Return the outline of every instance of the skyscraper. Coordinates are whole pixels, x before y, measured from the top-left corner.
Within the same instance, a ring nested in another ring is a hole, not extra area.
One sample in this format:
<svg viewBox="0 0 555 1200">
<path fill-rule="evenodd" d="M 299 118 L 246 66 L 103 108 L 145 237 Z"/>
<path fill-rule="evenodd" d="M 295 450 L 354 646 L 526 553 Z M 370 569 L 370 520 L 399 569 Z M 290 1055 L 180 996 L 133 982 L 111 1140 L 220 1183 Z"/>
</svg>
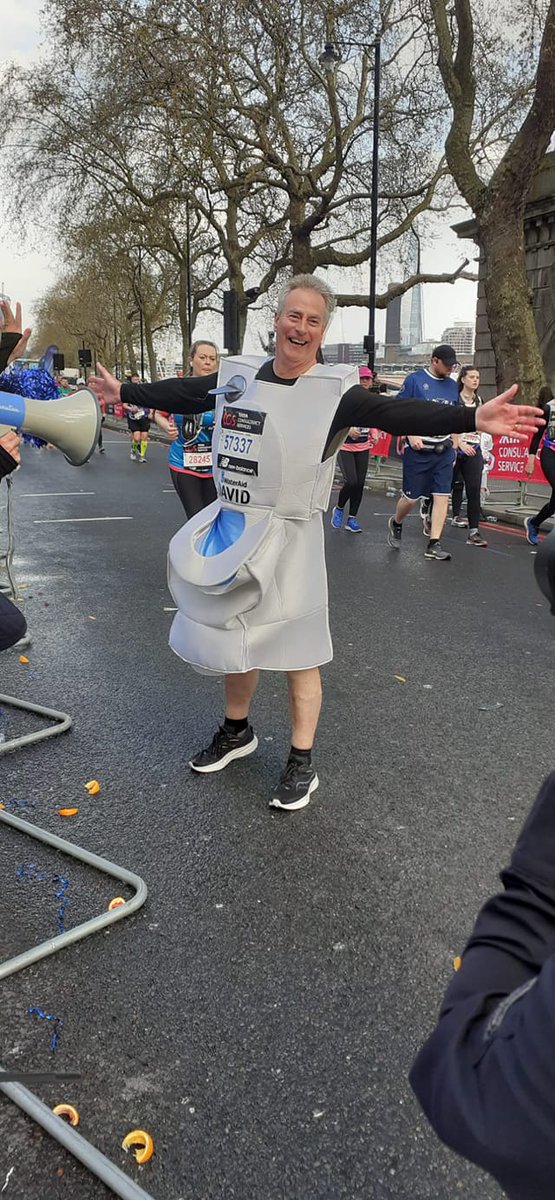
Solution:
<svg viewBox="0 0 555 1200">
<path fill-rule="evenodd" d="M 401 346 L 411 347 L 422 343 L 423 337 L 422 285 L 418 284 L 409 291 L 404 294 L 401 300 Z M 409 251 L 407 263 L 407 275 L 411 276 L 420 273 L 421 265 L 420 239 L 412 228 L 409 233 Z"/>
</svg>

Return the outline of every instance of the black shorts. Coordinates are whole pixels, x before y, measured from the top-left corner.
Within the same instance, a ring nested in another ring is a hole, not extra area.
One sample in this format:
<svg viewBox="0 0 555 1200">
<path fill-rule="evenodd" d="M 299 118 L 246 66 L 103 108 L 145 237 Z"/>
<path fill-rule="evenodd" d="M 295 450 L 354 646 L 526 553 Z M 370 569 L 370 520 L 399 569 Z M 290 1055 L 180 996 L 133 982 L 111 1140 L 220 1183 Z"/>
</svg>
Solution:
<svg viewBox="0 0 555 1200">
<path fill-rule="evenodd" d="M 130 432 L 149 432 L 151 424 L 149 418 L 143 417 L 139 419 L 134 419 L 128 416 L 128 427 Z"/>
</svg>

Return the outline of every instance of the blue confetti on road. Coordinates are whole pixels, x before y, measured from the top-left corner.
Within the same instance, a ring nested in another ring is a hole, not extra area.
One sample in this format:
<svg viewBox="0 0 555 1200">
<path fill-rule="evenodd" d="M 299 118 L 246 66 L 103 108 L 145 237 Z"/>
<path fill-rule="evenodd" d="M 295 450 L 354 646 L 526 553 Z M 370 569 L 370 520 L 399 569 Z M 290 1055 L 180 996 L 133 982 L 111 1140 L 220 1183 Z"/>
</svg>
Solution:
<svg viewBox="0 0 555 1200">
<path fill-rule="evenodd" d="M 35 1006 L 31 1006 L 27 1010 L 29 1014 L 38 1016 L 40 1020 L 53 1021 L 53 1030 L 51 1040 L 51 1050 L 55 1052 L 59 1042 L 63 1025 L 63 1020 L 53 1014 L 49 1014 L 44 1012 L 39 1008 Z"/>
<path fill-rule="evenodd" d="M 54 894 L 56 899 L 60 901 L 57 913 L 58 927 L 60 933 L 65 933 L 65 913 L 67 908 L 71 905 L 71 901 L 67 897 L 67 892 L 70 884 L 68 879 L 59 875 L 55 875 L 49 880 L 56 888 Z M 16 873 L 18 879 L 42 882 L 49 879 L 48 872 L 44 872 L 34 864 L 29 863 L 19 865 Z"/>
</svg>

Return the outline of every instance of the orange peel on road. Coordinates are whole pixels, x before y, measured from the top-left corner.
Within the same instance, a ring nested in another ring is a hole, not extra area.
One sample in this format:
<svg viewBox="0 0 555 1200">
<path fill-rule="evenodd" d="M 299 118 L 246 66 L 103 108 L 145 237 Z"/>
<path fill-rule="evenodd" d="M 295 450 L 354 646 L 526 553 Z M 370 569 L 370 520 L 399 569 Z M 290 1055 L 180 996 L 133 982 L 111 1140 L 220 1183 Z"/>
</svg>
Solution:
<svg viewBox="0 0 555 1200">
<path fill-rule="evenodd" d="M 154 1150 L 154 1145 L 153 1140 L 150 1134 L 144 1130 L 136 1129 L 127 1134 L 122 1143 L 122 1148 L 127 1152 L 133 1145 L 139 1148 L 135 1150 L 135 1159 L 138 1164 L 146 1163 L 152 1157 Z"/>
<path fill-rule="evenodd" d="M 55 1115 L 62 1116 L 67 1116 L 71 1125 L 76 1127 L 79 1123 L 80 1119 L 78 1111 L 73 1105 L 62 1103 L 54 1107 L 52 1111 Z"/>
<path fill-rule="evenodd" d="M 108 911 L 111 911 L 120 906 L 125 904 L 125 899 L 121 897 L 114 897 L 110 902 L 108 906 Z"/>
<path fill-rule="evenodd" d="M 70 808 L 61 808 L 57 810 L 58 814 L 63 817 L 68 817 L 76 815 L 79 811 L 78 807 L 72 807 Z"/>
<path fill-rule="evenodd" d="M 93 779 L 84 784 L 86 790 L 88 791 L 90 795 L 94 795 L 100 792 L 100 783 L 96 780 Z"/>
</svg>

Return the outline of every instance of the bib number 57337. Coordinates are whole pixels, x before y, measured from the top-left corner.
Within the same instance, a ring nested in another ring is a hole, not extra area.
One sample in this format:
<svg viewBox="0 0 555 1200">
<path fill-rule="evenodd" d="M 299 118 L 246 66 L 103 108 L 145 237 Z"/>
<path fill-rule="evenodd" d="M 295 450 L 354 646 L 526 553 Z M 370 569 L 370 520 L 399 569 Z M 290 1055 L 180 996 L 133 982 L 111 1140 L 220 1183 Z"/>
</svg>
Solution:
<svg viewBox="0 0 555 1200">
<path fill-rule="evenodd" d="M 222 448 L 224 452 L 231 453 L 248 454 L 253 444 L 253 438 L 244 435 L 225 433 L 223 436 L 223 443 Z"/>
</svg>

